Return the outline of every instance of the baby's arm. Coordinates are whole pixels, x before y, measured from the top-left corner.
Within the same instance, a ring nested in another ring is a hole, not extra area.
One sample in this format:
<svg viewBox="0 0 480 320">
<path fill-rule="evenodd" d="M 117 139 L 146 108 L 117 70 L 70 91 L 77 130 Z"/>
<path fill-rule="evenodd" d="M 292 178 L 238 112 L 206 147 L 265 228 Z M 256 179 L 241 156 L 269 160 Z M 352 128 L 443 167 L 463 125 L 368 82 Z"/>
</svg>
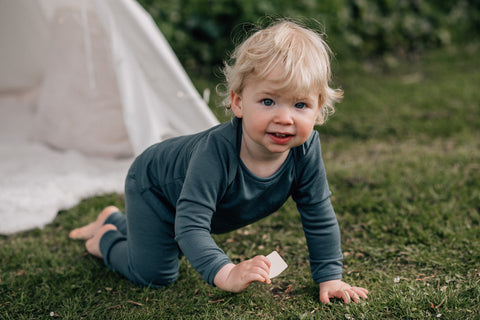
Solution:
<svg viewBox="0 0 480 320">
<path fill-rule="evenodd" d="M 269 272 L 271 264 L 268 258 L 262 255 L 260 255 L 251 259 L 243 261 L 237 265 L 230 263 L 221 268 L 216 275 L 214 279 L 214 284 L 222 290 L 233 292 L 239 292 L 247 288 L 252 282 L 257 281 L 269 284 L 271 283 L 269 276 Z"/>
<path fill-rule="evenodd" d="M 359 302 L 360 298 L 368 299 L 368 290 L 364 288 L 358 287 L 353 287 L 346 283 L 340 280 L 329 280 L 331 281 L 326 281 L 319 284 L 319 298 L 321 302 L 325 303 L 329 303 L 331 298 L 341 298 L 345 303 L 349 303 L 352 299 L 355 302 Z"/>
</svg>

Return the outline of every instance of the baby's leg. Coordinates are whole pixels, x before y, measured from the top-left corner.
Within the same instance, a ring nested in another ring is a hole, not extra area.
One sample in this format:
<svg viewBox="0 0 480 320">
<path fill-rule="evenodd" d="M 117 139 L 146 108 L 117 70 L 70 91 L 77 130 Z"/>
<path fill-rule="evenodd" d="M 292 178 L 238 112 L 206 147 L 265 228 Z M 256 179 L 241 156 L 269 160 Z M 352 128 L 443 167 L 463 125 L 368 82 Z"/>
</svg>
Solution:
<svg viewBox="0 0 480 320">
<path fill-rule="evenodd" d="M 120 210 L 114 206 L 109 206 L 102 210 L 95 221 L 89 224 L 79 228 L 72 230 L 69 235 L 70 238 L 75 239 L 87 240 L 92 238 L 103 225 L 107 218 L 112 214 Z"/>
<path fill-rule="evenodd" d="M 147 204 L 144 197 L 139 193 L 134 184 L 127 183 L 126 194 L 126 213 L 128 228 L 127 236 L 118 231 L 106 230 L 100 240 L 100 251 L 106 265 L 124 276 L 135 284 L 156 287 L 166 285 L 175 281 L 178 276 L 180 250 L 174 238 L 174 225 L 161 218 L 173 213 L 160 201 L 152 205 Z M 101 230 L 106 229 L 107 223 Z"/>
</svg>

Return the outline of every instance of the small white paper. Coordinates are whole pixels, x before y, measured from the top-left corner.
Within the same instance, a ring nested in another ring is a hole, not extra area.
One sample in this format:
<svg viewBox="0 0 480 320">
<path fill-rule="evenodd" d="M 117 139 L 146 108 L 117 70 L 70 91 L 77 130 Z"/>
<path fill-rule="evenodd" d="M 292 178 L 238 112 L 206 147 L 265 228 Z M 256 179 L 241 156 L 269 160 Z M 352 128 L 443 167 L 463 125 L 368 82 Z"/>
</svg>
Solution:
<svg viewBox="0 0 480 320">
<path fill-rule="evenodd" d="M 278 253 L 277 251 L 273 251 L 269 255 L 265 256 L 271 261 L 270 273 L 269 275 L 270 279 L 271 279 L 277 276 L 285 270 L 288 266 L 286 263 Z"/>
</svg>

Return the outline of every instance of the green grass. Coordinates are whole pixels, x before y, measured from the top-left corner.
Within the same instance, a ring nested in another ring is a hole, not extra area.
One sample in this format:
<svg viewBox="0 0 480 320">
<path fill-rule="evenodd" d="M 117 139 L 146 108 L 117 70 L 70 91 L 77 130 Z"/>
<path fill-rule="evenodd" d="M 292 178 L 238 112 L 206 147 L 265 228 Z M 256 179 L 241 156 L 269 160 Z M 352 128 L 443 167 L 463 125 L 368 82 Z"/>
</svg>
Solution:
<svg viewBox="0 0 480 320">
<path fill-rule="evenodd" d="M 66 319 L 258 319 L 480 319 L 480 89 L 480 58 L 477 45 L 456 50 L 433 52 L 417 61 L 398 63 L 387 68 L 380 65 L 336 62 L 336 83 L 345 90 L 345 101 L 338 106 L 336 114 L 319 130 L 333 201 L 342 232 L 342 246 L 344 254 L 344 279 L 351 284 L 367 287 L 371 292 L 369 301 L 346 305 L 337 300 L 327 306 L 318 302 L 318 288 L 311 280 L 304 237 L 294 204 L 290 201 L 277 213 L 253 225 L 215 238 L 231 258 L 237 261 L 278 248 L 290 267 L 270 285 L 253 284 L 244 292 L 233 295 L 208 286 L 182 257 L 180 279 L 168 288 L 158 290 L 136 287 L 104 266 L 102 262 L 86 254 L 83 243 L 66 238 L 70 229 L 91 221 L 102 207 L 112 203 L 123 207 L 122 195 L 108 195 L 87 199 L 74 208 L 60 213 L 53 223 L 45 228 L 0 238 L 0 319 L 49 319 L 55 317 Z"/>
</svg>

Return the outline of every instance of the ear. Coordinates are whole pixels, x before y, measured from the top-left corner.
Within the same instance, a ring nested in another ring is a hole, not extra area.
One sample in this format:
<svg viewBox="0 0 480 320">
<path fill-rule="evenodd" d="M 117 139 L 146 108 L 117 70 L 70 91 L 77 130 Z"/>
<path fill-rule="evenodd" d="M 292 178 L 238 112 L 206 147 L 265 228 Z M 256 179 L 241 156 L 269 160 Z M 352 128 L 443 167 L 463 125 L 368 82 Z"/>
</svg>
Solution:
<svg viewBox="0 0 480 320">
<path fill-rule="evenodd" d="M 317 124 L 319 125 L 323 123 L 323 116 L 324 116 L 322 112 L 323 110 L 322 111 L 323 106 L 320 97 L 318 102 L 317 109 L 315 112 L 315 124 Z"/>
<path fill-rule="evenodd" d="M 230 105 L 233 112 L 237 118 L 242 118 L 243 116 L 242 103 L 242 99 L 241 95 L 232 91 L 230 91 Z"/>
</svg>

